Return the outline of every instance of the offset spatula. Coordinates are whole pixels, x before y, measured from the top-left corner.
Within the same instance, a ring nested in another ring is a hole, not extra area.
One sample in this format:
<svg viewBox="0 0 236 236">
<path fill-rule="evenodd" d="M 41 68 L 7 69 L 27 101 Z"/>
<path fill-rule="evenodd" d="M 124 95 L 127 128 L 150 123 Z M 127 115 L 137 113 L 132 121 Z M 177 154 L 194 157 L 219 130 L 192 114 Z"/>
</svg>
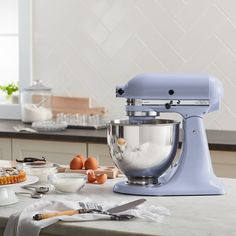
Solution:
<svg viewBox="0 0 236 236">
<path fill-rule="evenodd" d="M 71 210 L 56 212 L 45 213 L 39 214 L 34 215 L 33 218 L 35 220 L 40 220 L 49 218 L 57 216 L 69 215 L 70 216 L 75 214 L 92 213 L 99 213 L 109 215 L 111 215 L 111 220 L 124 220 L 133 218 L 135 216 L 129 215 L 112 215 L 114 214 L 125 211 L 134 207 L 141 204 L 147 200 L 145 199 L 139 199 L 134 201 L 115 207 L 111 208 L 105 211 L 96 210 L 92 209 L 85 209 Z"/>
<path fill-rule="evenodd" d="M 130 209 L 134 208 L 136 206 L 141 204 L 147 200 L 145 199 L 139 199 L 125 204 L 123 204 L 119 206 L 111 208 L 105 211 L 111 214 L 113 214 L 123 212 Z"/>
</svg>

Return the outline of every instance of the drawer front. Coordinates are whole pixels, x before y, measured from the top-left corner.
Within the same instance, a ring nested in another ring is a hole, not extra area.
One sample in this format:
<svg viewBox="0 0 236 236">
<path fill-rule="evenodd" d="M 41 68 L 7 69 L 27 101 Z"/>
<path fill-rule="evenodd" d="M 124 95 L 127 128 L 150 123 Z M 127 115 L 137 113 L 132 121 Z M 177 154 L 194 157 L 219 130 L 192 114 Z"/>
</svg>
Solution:
<svg viewBox="0 0 236 236">
<path fill-rule="evenodd" d="M 0 160 L 10 160 L 12 159 L 11 140 L 10 138 L 0 138 Z"/>
<path fill-rule="evenodd" d="M 221 177 L 236 178 L 236 152 L 220 151 L 211 151 L 211 155 L 213 166 L 214 171 L 216 175 L 216 176 Z"/>
<path fill-rule="evenodd" d="M 88 156 L 93 156 L 99 161 L 99 165 L 104 166 L 114 166 L 114 164 L 110 156 L 109 152 L 108 145 L 104 144 L 88 144 Z"/>
<path fill-rule="evenodd" d="M 63 164 L 69 164 L 71 160 L 75 155 L 79 153 L 85 155 L 86 157 L 86 143 L 78 143 L 62 142 L 50 141 L 30 140 L 14 139 L 12 140 L 13 152 L 13 159 L 22 159 L 25 157 L 44 157 L 49 161 L 54 163 Z"/>
</svg>

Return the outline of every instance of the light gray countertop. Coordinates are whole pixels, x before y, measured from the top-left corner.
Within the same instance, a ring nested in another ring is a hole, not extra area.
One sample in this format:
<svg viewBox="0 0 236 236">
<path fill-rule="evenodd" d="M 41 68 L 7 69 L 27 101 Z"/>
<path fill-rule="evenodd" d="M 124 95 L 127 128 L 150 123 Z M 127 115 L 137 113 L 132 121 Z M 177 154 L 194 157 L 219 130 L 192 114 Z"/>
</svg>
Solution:
<svg viewBox="0 0 236 236">
<path fill-rule="evenodd" d="M 151 205 L 162 206 L 170 210 L 171 215 L 165 217 L 162 223 L 148 222 L 141 222 L 136 220 L 128 221 L 101 221 L 85 222 L 57 223 L 42 230 L 41 235 L 87 235 L 85 236 L 94 235 L 98 236 L 111 235 L 138 235 L 164 235 L 168 236 L 175 235 L 199 235 L 203 236 L 216 235 L 236 235 L 236 226 L 235 222 L 236 216 L 236 179 L 222 179 L 226 191 L 226 195 L 212 196 L 199 196 L 159 197 L 144 197 L 148 200 L 144 203 L 146 206 Z M 124 202 L 140 198 L 140 196 L 136 196 L 117 194 L 112 191 L 113 186 L 116 181 L 122 180 L 118 178 L 113 180 L 109 180 L 103 185 L 98 185 L 88 184 L 83 188 L 79 194 L 67 194 L 67 195 L 51 193 L 45 195 L 45 199 L 52 199 L 81 200 L 87 197 L 93 200 Z M 3 231 L 9 216 L 13 213 L 24 208 L 37 200 L 21 196 L 19 202 L 12 205 L 0 207 L 0 236 Z"/>
<path fill-rule="evenodd" d="M 97 130 L 75 129 L 66 129 L 65 131 L 57 132 L 43 132 L 33 133 L 17 132 L 13 127 L 18 125 L 27 127 L 31 127 L 31 125 L 22 123 L 20 120 L 0 120 L 0 137 L 5 138 L 17 138 L 21 139 L 42 140 L 54 141 L 73 142 L 82 142 L 89 143 L 106 144 L 107 142 L 106 133 L 106 129 Z M 210 130 L 206 130 L 207 137 L 210 149 L 213 150 L 232 151 L 236 151 L 236 131 L 230 131 Z M 181 136 L 180 139 L 181 142 Z"/>
</svg>

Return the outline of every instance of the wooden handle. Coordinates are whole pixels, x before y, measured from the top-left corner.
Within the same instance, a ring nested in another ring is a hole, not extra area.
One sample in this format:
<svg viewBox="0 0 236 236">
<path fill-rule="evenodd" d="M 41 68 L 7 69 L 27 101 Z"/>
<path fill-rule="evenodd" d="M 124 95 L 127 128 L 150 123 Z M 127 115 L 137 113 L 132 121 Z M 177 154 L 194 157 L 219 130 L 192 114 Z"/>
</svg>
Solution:
<svg viewBox="0 0 236 236">
<path fill-rule="evenodd" d="M 77 210 L 66 210 L 68 211 L 55 212 L 47 213 L 37 214 L 33 216 L 34 221 L 35 220 L 39 220 L 46 219 L 57 216 L 69 215 L 70 216 L 75 214 L 79 214 L 81 212 Z"/>
</svg>

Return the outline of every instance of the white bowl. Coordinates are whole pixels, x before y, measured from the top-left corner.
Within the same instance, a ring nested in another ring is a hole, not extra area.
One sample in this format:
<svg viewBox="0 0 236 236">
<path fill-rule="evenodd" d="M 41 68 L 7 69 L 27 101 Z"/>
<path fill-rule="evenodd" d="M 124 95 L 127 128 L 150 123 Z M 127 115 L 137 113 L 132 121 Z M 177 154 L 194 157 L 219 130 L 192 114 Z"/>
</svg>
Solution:
<svg viewBox="0 0 236 236">
<path fill-rule="evenodd" d="M 50 177 L 51 184 L 54 186 L 57 191 L 65 193 L 73 193 L 77 192 L 83 187 L 84 187 L 87 181 L 87 176 L 83 174 L 77 173 L 57 173 L 51 176 Z"/>
<path fill-rule="evenodd" d="M 39 182 L 37 183 L 47 183 L 48 181 L 49 176 L 56 173 L 58 165 L 53 163 L 44 163 L 30 162 L 28 163 L 23 163 L 23 169 L 25 170 L 27 174 L 31 175 L 36 176 L 39 178 Z"/>
</svg>

